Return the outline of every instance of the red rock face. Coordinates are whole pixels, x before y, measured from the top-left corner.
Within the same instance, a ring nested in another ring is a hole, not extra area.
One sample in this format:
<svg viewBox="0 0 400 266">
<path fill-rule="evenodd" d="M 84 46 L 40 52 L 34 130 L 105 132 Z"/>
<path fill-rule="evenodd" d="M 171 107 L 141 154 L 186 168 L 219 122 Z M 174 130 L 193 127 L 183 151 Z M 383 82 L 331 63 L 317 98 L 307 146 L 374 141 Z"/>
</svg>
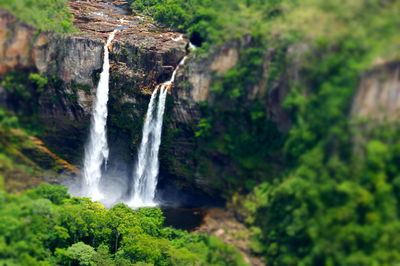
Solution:
<svg viewBox="0 0 400 266">
<path fill-rule="evenodd" d="M 33 34 L 33 28 L 21 23 L 17 23 L 16 18 L 9 13 L 5 9 L 0 9 L 0 75 L 13 68 L 18 67 L 28 67 L 32 66 L 32 51 L 31 42 Z"/>
</svg>

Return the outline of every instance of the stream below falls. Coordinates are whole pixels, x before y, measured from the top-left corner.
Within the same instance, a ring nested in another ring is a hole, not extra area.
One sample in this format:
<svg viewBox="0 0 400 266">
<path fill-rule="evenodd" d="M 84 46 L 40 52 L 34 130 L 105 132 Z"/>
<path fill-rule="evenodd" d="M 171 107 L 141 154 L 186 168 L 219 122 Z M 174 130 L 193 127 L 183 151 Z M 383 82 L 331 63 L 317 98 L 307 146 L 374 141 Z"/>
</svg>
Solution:
<svg viewBox="0 0 400 266">
<path fill-rule="evenodd" d="M 206 209 L 198 208 L 186 208 L 176 207 L 164 206 L 160 206 L 166 219 L 165 218 L 164 226 L 170 226 L 176 229 L 186 230 L 190 232 L 194 231 L 202 225 L 207 211 Z"/>
</svg>

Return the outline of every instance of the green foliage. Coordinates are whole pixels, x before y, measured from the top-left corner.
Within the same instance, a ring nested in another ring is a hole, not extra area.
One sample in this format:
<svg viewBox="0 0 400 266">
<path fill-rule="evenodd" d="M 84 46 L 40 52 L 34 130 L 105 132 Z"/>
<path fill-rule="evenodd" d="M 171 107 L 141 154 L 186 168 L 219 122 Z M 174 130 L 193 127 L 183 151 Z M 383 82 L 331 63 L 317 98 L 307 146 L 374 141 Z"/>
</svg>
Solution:
<svg viewBox="0 0 400 266">
<path fill-rule="evenodd" d="M 395 145 L 389 145 L 377 139 L 371 139 L 363 149 L 366 158 L 355 157 L 354 161 L 346 162 L 337 155 L 326 157 L 322 146 L 317 147 L 302 156 L 300 165 L 288 176 L 283 181 L 270 186 L 265 186 L 257 190 L 257 194 L 261 196 L 255 203 L 258 207 L 252 210 L 256 218 L 255 223 L 263 230 L 258 234 L 259 242 L 263 243 L 263 252 L 272 264 L 307 264 L 376 265 L 392 264 L 400 259 L 397 247 L 400 233 L 400 224 L 397 210 L 400 206 L 397 183 L 394 181 L 400 170 L 397 164 L 400 153 L 398 149 L 398 139 Z"/>
<path fill-rule="evenodd" d="M 60 264 L 63 265 L 69 265 L 73 264 L 82 265 L 95 265 L 92 260 L 96 253 L 96 252 L 93 247 L 87 245 L 82 242 L 79 242 L 74 244 L 66 249 L 57 249 L 55 253 L 59 258 Z"/>
<path fill-rule="evenodd" d="M 8 114 L 4 109 L 0 109 L 0 124 L 1 128 L 6 129 L 4 130 L 9 130 L 13 128 L 17 128 L 18 126 L 18 118 L 15 116 Z"/>
<path fill-rule="evenodd" d="M 290 91 L 285 100 L 285 105 L 292 113 L 293 124 L 283 148 L 286 156 L 286 170 L 274 176 L 274 180 L 257 187 L 245 204 L 249 212 L 248 223 L 257 226 L 255 246 L 271 265 L 389 265 L 399 262 L 398 241 L 400 231 L 398 185 L 396 178 L 400 170 L 397 165 L 400 154 L 398 149 L 399 133 L 394 124 L 390 127 L 379 126 L 373 131 L 357 132 L 360 125 L 350 120 L 351 103 L 362 73 L 373 65 L 379 56 L 391 60 L 399 58 L 395 49 L 400 43 L 392 28 L 399 23 L 399 18 L 391 14 L 400 8 L 397 1 L 384 2 L 372 1 L 319 1 L 309 0 L 299 3 L 288 1 L 277 1 L 275 7 L 279 10 L 265 26 L 268 30 L 267 39 L 279 50 L 285 51 L 289 46 L 293 51 L 285 57 L 286 66 L 274 68 L 269 83 L 280 76 L 279 72 L 296 63 L 298 77 L 289 84 Z M 363 139 L 364 143 L 357 143 L 357 139 Z M 295 52 L 299 46 L 304 48 Z"/>
<path fill-rule="evenodd" d="M 31 183 L 37 175 L 37 167 L 30 158 L 26 157 L 23 153 L 27 147 L 31 148 L 34 144 L 26 132 L 20 128 L 20 121 L 14 114 L 10 112 L 0 108 L 0 189 L 6 189 L 7 191 L 23 189 L 31 185 Z"/>
<path fill-rule="evenodd" d="M 29 120 L 35 120 L 34 117 L 38 110 L 38 100 L 40 96 L 49 82 L 47 78 L 43 77 L 36 73 L 31 73 L 18 70 L 10 70 L 3 75 L 0 81 L 0 86 L 4 87 L 7 93 L 7 103 L 15 113 L 19 116 L 22 123 L 27 125 L 27 128 L 35 128 L 34 122 Z"/>
<path fill-rule="evenodd" d="M 60 205 L 65 199 L 69 199 L 70 197 L 67 191 L 67 187 L 60 185 L 52 185 L 44 183 L 43 183 L 36 188 L 27 192 L 28 195 L 33 198 L 44 198 L 50 200 L 53 204 Z"/>
<path fill-rule="evenodd" d="M 156 208 L 146 208 L 134 210 L 123 204 L 119 204 L 107 211 L 102 204 L 83 198 L 70 198 L 63 186 L 54 186 L 46 184 L 20 195 L 13 195 L 0 191 L 0 241 L 1 263 L 9 265 L 157 265 L 243 265 L 243 259 L 238 251 L 217 240 L 201 235 L 192 235 L 186 232 L 169 228 L 163 228 L 164 218 L 160 209 Z"/>
<path fill-rule="evenodd" d="M 195 131 L 195 136 L 198 137 L 207 136 L 212 128 L 210 118 L 201 118 L 197 126 L 198 127 L 196 133 Z"/>
<path fill-rule="evenodd" d="M 28 79 L 37 86 L 37 90 L 39 93 L 43 92 L 45 87 L 48 83 L 48 81 L 46 77 L 43 77 L 41 76 L 37 73 L 30 73 Z"/>
<path fill-rule="evenodd" d="M 2 78 L 0 85 L 5 88 L 6 92 L 12 96 L 9 97 L 20 98 L 20 101 L 25 101 L 27 102 L 31 100 L 33 96 L 31 91 L 30 90 L 30 80 L 27 74 L 19 72 L 15 70 L 11 70 L 6 73 Z"/>
<path fill-rule="evenodd" d="M 39 0 L 41 1 L 33 0 L 2 0 L 0 3 L 0 8 L 4 8 L 8 10 L 22 21 L 34 26 L 43 31 L 52 31 L 60 33 L 67 33 L 73 31 L 72 16 L 68 9 L 66 0 Z"/>
</svg>

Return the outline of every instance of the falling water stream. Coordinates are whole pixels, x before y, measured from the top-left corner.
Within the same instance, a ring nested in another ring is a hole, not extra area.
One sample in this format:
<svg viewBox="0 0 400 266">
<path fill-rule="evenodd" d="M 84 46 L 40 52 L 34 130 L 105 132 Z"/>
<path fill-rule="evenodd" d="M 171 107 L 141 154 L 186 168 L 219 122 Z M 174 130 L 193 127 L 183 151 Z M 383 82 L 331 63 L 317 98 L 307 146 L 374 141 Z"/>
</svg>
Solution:
<svg viewBox="0 0 400 266">
<path fill-rule="evenodd" d="M 169 89 L 172 85 L 175 79 L 179 67 L 184 64 L 186 57 L 184 57 L 174 71 L 170 80 L 158 86 L 154 91 L 151 97 L 148 107 L 142 133 L 142 140 L 138 151 L 138 155 L 136 167 L 134 171 L 134 181 L 132 194 L 130 199 L 128 205 L 134 208 L 148 206 L 156 206 L 155 195 L 158 180 L 159 168 L 159 164 L 158 155 L 161 142 L 163 119 L 165 108 L 166 97 Z M 158 103 L 156 104 L 157 95 L 158 97 Z"/>
<path fill-rule="evenodd" d="M 83 186 L 84 194 L 94 200 L 101 200 L 103 196 L 100 190 L 100 184 L 102 172 L 102 165 L 106 166 L 108 158 L 109 152 L 106 133 L 106 123 L 108 114 L 107 103 L 108 102 L 110 67 L 109 58 L 109 52 L 108 48 L 115 36 L 118 29 L 115 29 L 109 36 L 104 47 L 104 63 L 96 93 L 96 101 L 93 114 L 92 115 L 89 139 L 85 147 L 83 177 Z"/>
<path fill-rule="evenodd" d="M 127 204 L 134 208 L 149 206 L 157 206 L 155 196 L 159 172 L 159 161 L 158 157 L 161 141 L 163 121 L 167 94 L 172 85 L 175 80 L 178 69 L 184 64 L 186 57 L 184 57 L 174 71 L 169 81 L 160 84 L 154 91 L 149 102 L 142 133 L 142 139 L 138 150 L 137 161 L 133 173 L 133 183 Z M 109 88 L 110 67 L 109 58 L 109 52 L 108 48 L 114 38 L 116 33 L 120 28 L 120 26 L 110 34 L 104 47 L 104 60 L 103 67 L 96 93 L 96 100 L 92 116 L 89 139 L 85 147 L 83 174 L 83 188 L 80 195 L 90 197 L 94 201 L 102 201 L 106 200 L 106 194 L 101 191 L 100 184 L 102 180 L 102 171 L 106 169 L 109 153 L 109 149 L 107 141 L 107 130 L 106 125 L 108 113 L 107 107 Z M 181 37 L 173 40 L 180 41 L 184 38 Z"/>
</svg>

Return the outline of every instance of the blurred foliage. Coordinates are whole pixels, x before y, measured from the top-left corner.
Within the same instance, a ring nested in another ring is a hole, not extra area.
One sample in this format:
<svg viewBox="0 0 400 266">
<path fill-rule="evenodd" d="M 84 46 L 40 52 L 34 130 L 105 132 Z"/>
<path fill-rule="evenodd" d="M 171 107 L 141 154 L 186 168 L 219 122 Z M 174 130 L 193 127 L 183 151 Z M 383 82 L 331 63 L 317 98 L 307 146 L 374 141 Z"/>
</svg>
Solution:
<svg viewBox="0 0 400 266">
<path fill-rule="evenodd" d="M 31 133 L 36 133 L 42 130 L 41 127 L 37 121 L 37 116 L 39 108 L 39 98 L 48 86 L 54 86 L 53 80 L 42 76 L 37 73 L 13 69 L 6 72 L 0 79 L 0 84 L 5 90 L 7 96 L 5 100 L 8 108 L 13 111 L 20 121 L 19 125 Z"/>
<path fill-rule="evenodd" d="M 214 44 L 221 44 L 223 41 L 241 37 L 246 34 L 267 36 L 272 43 L 276 40 L 276 36 L 287 41 L 316 41 L 320 39 L 327 41 L 333 41 L 339 38 L 348 38 L 363 41 L 363 46 L 367 47 L 377 56 L 394 55 L 399 56 L 399 46 L 400 38 L 398 34 L 398 26 L 399 2 L 394 0 L 381 1 L 377 0 L 329 1 L 311 0 L 300 1 L 292 0 L 237 0 L 233 1 L 217 0 L 129 0 L 133 9 L 151 15 L 160 22 L 178 29 L 188 32 L 192 38 Z"/>
<path fill-rule="evenodd" d="M 10 192 L 19 192 L 31 187 L 37 186 L 45 179 L 50 178 L 55 181 L 57 177 L 64 175 L 75 175 L 77 169 L 50 151 L 41 140 L 33 136 L 29 133 L 21 126 L 21 122 L 12 112 L 4 110 L 0 108 L 0 188 Z"/>
<path fill-rule="evenodd" d="M 19 122 L 17 117 L 8 112 L 7 112 L 0 108 L 0 189 L 12 190 L 25 188 L 27 186 L 35 184 L 37 181 L 35 178 L 37 174 L 37 168 L 33 161 L 22 153 L 22 147 L 27 147 L 27 145 L 31 145 L 31 142 L 27 135 L 24 131 L 19 129 Z"/>
<path fill-rule="evenodd" d="M 0 3 L 0 8 L 4 8 L 8 10 L 22 21 L 33 26 L 42 31 L 53 31 L 59 33 L 66 33 L 74 31 L 72 20 L 72 16 L 67 6 L 68 0 L 2 0 Z"/>
<path fill-rule="evenodd" d="M 64 186 L 43 184 L 38 187 L 20 195 L 13 195 L 0 191 L 0 263 L 10 265 L 245 265 L 239 252 L 216 239 L 201 235 L 192 234 L 171 228 L 162 227 L 164 218 L 160 209 L 156 208 L 146 208 L 134 210 L 120 203 L 108 210 L 101 204 L 85 198 L 71 198 Z"/>
<path fill-rule="evenodd" d="M 289 81 L 290 91 L 285 100 L 285 107 L 291 111 L 293 125 L 283 147 L 286 168 L 284 172 L 268 177 L 269 181 L 256 188 L 253 196 L 245 203 L 250 214 L 248 222 L 258 227 L 254 244 L 271 265 L 390 265 L 399 261 L 398 239 L 400 235 L 399 201 L 397 184 L 399 151 L 398 124 L 364 127 L 356 121 L 352 121 L 350 113 L 352 100 L 363 72 L 381 63 L 398 59 L 399 38 L 396 32 L 400 21 L 395 13 L 399 12 L 400 5 L 398 1 L 310 1 L 297 2 L 280 1 L 277 6 L 279 13 L 265 26 L 270 29 L 266 37 L 274 48 L 288 50 L 286 69 L 290 69 L 289 64 L 296 62 L 298 79 Z"/>
<path fill-rule="evenodd" d="M 399 208 L 400 210 L 399 183 L 400 142 L 398 138 L 400 131 L 381 127 L 378 134 L 373 132 L 366 143 L 360 147 L 357 154 L 352 153 L 350 160 L 337 153 L 327 155 L 327 149 L 321 144 L 303 154 L 297 167 L 282 180 L 277 179 L 271 185 L 265 184 L 255 189 L 254 195 L 245 204 L 252 215 L 247 217 L 249 223 L 258 226 L 261 230 L 257 232 L 255 242 L 262 247 L 261 251 L 272 265 L 295 265 L 299 264 L 314 265 L 390 265 L 399 261 L 398 241 L 400 234 Z M 383 131 L 386 137 L 382 138 Z"/>
</svg>

